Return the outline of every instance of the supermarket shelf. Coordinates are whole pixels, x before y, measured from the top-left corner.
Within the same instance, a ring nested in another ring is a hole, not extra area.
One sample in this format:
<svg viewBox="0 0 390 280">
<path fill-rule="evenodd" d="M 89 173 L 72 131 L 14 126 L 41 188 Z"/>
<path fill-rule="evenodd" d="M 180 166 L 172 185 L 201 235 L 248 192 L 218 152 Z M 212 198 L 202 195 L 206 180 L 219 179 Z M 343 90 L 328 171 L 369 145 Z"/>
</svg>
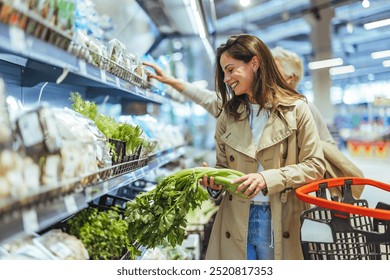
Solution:
<svg viewBox="0 0 390 280">
<path fill-rule="evenodd" d="M 182 156 L 185 152 L 185 146 L 169 149 L 159 153 L 157 157 L 154 156 L 116 165 L 112 167 L 100 170 L 98 173 L 63 182 L 58 186 L 41 188 L 41 193 L 26 197 L 22 200 L 10 199 L 4 200 L 0 200 L 0 242 L 19 237 L 28 234 L 38 232 L 78 212 L 88 206 L 88 202 L 105 194 L 144 177 L 147 173 L 164 165 Z M 83 185 L 83 181 L 96 181 L 91 184 Z M 106 179 L 98 181 L 99 176 Z"/>
<path fill-rule="evenodd" d="M 102 91 L 106 94 L 108 88 L 112 94 L 116 94 L 130 101 L 149 102 L 160 104 L 167 102 L 172 102 L 171 98 L 162 91 L 150 85 L 135 74 L 128 71 L 126 75 L 131 75 L 131 82 L 122 79 L 105 70 L 99 68 L 74 55 L 68 51 L 28 34 L 16 26 L 11 26 L 0 23 L 0 52 L 8 55 L 15 56 L 15 60 L 22 58 L 26 58 L 23 74 L 23 86 L 30 87 L 42 82 L 50 82 L 61 83 L 84 86 L 88 88 L 92 88 L 91 91 L 96 92 Z M 72 39 L 64 37 L 68 40 Z"/>
</svg>

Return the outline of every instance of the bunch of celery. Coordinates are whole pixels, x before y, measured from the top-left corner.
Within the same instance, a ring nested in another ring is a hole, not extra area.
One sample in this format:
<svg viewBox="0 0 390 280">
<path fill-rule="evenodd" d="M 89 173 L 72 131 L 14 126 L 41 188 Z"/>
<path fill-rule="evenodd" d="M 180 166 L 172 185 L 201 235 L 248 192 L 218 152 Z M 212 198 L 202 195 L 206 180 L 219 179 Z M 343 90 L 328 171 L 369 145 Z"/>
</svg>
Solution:
<svg viewBox="0 0 390 280">
<path fill-rule="evenodd" d="M 229 182 L 234 179 L 245 175 L 239 171 L 228 169 L 220 169 L 208 167 L 197 167 L 181 170 L 166 177 L 159 182 L 155 188 L 148 192 L 139 194 L 135 199 L 127 203 L 126 207 L 125 216 L 129 225 L 128 238 L 138 244 L 148 248 L 152 248 L 167 241 L 173 247 L 182 243 L 185 237 L 185 230 L 187 226 L 187 221 L 186 216 L 188 212 L 200 206 L 209 197 L 205 188 L 199 184 L 199 180 L 205 175 L 209 177 L 214 177 L 216 184 L 221 184 L 225 190 L 246 197 L 241 193 L 235 193 L 236 187 Z"/>
</svg>

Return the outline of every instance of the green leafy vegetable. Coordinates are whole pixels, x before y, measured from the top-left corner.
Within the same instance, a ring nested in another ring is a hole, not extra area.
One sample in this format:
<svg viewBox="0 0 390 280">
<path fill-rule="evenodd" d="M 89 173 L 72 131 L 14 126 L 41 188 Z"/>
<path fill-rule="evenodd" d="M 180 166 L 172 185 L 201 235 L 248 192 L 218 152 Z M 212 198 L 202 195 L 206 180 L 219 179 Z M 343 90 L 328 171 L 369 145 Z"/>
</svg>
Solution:
<svg viewBox="0 0 390 280">
<path fill-rule="evenodd" d="M 98 115 L 98 109 L 97 105 L 93 102 L 83 100 L 83 99 L 79 93 L 75 92 L 71 92 L 71 95 L 70 100 L 72 101 L 72 105 L 71 105 L 73 110 L 92 120 L 96 119 Z"/>
<path fill-rule="evenodd" d="M 115 208 L 105 211 L 99 211 L 95 208 L 86 208 L 78 213 L 67 222 L 70 228 L 69 233 L 79 238 L 86 248 L 91 259 L 98 260 L 115 260 L 119 259 L 128 251 L 133 259 L 141 253 L 138 250 L 128 238 L 127 232 L 128 230 L 128 225 L 126 220 L 122 218 L 119 210 Z"/>
<path fill-rule="evenodd" d="M 113 117 L 103 115 L 98 113 L 98 109 L 97 105 L 93 102 L 83 100 L 80 94 L 76 92 L 72 92 L 70 99 L 73 103 L 72 104 L 72 109 L 90 119 L 94 121 L 99 130 L 105 135 L 107 139 L 114 139 L 124 141 L 126 144 L 126 153 L 127 155 L 135 153 L 138 147 L 144 144 L 145 140 L 141 138 L 143 131 L 140 126 L 134 126 L 128 123 L 120 123 L 116 121 Z"/>
<path fill-rule="evenodd" d="M 222 184 L 224 189 L 241 196 L 247 197 L 241 193 L 235 193 L 236 186 L 231 185 L 230 180 L 243 176 L 241 172 L 229 169 L 220 169 L 208 167 L 199 167 L 181 170 L 166 177 L 158 183 L 156 187 L 150 191 L 140 194 L 133 200 L 127 203 L 125 213 L 126 219 L 129 225 L 128 235 L 130 240 L 134 240 L 139 244 L 148 248 L 154 248 L 166 241 L 173 247 L 182 243 L 185 237 L 185 230 L 187 226 L 187 217 L 188 212 L 200 206 L 203 202 L 209 198 L 208 194 L 204 187 L 199 184 L 199 179 L 203 178 L 204 175 L 213 176 L 217 184 Z"/>
</svg>

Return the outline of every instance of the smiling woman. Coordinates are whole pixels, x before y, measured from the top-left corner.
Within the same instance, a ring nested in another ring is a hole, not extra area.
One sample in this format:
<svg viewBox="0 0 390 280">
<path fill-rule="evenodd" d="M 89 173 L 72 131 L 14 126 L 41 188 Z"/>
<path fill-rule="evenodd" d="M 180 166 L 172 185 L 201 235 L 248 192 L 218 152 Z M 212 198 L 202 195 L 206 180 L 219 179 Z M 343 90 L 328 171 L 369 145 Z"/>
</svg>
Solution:
<svg viewBox="0 0 390 280">
<path fill-rule="evenodd" d="M 304 97 L 297 92 L 286 82 L 278 69 L 274 59 L 270 50 L 261 40 L 254 36 L 245 34 L 238 36 L 231 36 L 226 43 L 221 45 L 218 49 L 217 54 L 216 83 L 217 91 L 220 91 L 222 100 L 223 106 L 228 106 L 227 110 L 237 118 L 240 114 L 236 112 L 238 105 L 242 102 L 247 105 L 249 100 L 253 103 L 257 103 L 263 108 L 273 106 L 275 99 L 273 92 L 270 88 L 275 88 L 287 99 L 291 101 Z M 230 102 L 229 89 L 233 90 L 236 95 Z"/>
<path fill-rule="evenodd" d="M 260 39 L 251 35 L 243 34 L 231 37 L 217 49 L 216 74 L 216 84 L 222 100 L 215 134 L 216 146 L 216 164 L 218 168 L 230 168 L 246 174 L 233 180 L 231 184 L 238 184 L 236 191 L 240 191 L 249 198 L 238 197 L 228 194 L 224 195 L 212 229 L 207 252 L 205 259 L 302 259 L 299 235 L 300 223 L 299 216 L 306 206 L 295 197 L 295 188 L 312 181 L 322 178 L 325 169 L 323 155 L 316 126 L 305 98 L 288 85 L 278 69 L 270 50 Z M 211 177 L 204 176 L 201 181 L 204 186 L 212 189 L 213 198 L 217 198 L 225 190 Z"/>
<path fill-rule="evenodd" d="M 247 94 L 251 98 L 253 95 L 251 86 L 252 86 L 255 74 L 259 66 L 259 62 L 257 57 L 255 56 L 247 63 L 237 60 L 226 54 L 221 56 L 221 67 L 224 72 L 224 82 L 233 90 L 234 94 L 238 96 L 243 94 Z"/>
</svg>

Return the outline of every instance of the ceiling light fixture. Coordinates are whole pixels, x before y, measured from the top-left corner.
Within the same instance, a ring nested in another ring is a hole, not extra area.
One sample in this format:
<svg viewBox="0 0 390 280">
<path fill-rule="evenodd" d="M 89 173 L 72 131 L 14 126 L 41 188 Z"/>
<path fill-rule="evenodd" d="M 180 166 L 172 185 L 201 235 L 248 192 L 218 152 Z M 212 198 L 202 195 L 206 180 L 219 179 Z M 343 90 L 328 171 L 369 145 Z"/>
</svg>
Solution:
<svg viewBox="0 0 390 280">
<path fill-rule="evenodd" d="M 368 23 L 364 24 L 363 27 L 367 30 L 369 30 L 385 26 L 390 25 L 390 18 L 382 20 L 381 20 Z"/>
<path fill-rule="evenodd" d="M 193 30 L 198 33 L 201 39 L 207 53 L 212 64 L 214 61 L 215 55 L 214 50 L 211 46 L 210 42 L 207 38 L 206 29 L 196 2 L 196 0 L 183 0 L 186 5 L 186 10 L 189 17 L 190 17 Z M 188 1 L 190 1 L 189 4 L 191 5 L 188 5 Z"/>
<path fill-rule="evenodd" d="M 362 3 L 361 2 L 363 8 L 369 8 L 370 6 L 370 1 L 368 0 L 363 0 Z"/>
<path fill-rule="evenodd" d="M 189 6 L 188 4 L 188 0 L 183 0 L 186 5 L 186 10 L 191 22 L 192 27 L 195 33 L 199 34 L 199 37 L 203 39 L 204 38 L 206 38 L 206 30 L 199 10 L 197 6 L 196 0 L 190 0 Z"/>
<path fill-rule="evenodd" d="M 202 38 L 202 42 L 208 55 L 211 62 L 212 63 L 214 63 L 215 58 L 215 54 L 214 50 L 209 41 L 207 38 Z"/>
<path fill-rule="evenodd" d="M 348 66 L 334 67 L 330 68 L 329 71 L 330 75 L 339 75 L 344 74 L 351 73 L 355 71 L 355 67 L 352 65 L 346 65 Z"/>
<path fill-rule="evenodd" d="M 318 69 L 331 67 L 335 66 L 339 66 L 343 64 L 343 59 L 341 58 L 334 58 L 332 59 L 321 60 L 317 61 L 313 61 L 309 63 L 308 64 L 309 69 L 313 70 Z"/>
<path fill-rule="evenodd" d="M 347 32 L 350 34 L 353 33 L 354 29 L 354 26 L 352 22 L 348 22 L 346 25 Z"/>
<path fill-rule="evenodd" d="M 382 62 L 384 67 L 390 67 L 390 60 L 386 60 Z"/>
<path fill-rule="evenodd" d="M 240 0 L 240 5 L 243 7 L 245 7 L 249 6 L 251 1 L 249 0 Z"/>
<path fill-rule="evenodd" d="M 198 27 L 199 35 L 199 37 L 203 39 L 206 38 L 206 34 L 204 25 L 200 15 L 199 11 L 194 11 L 194 15 L 197 27 Z"/>
<path fill-rule="evenodd" d="M 378 59 L 388 57 L 390 56 L 390 50 L 383 50 L 385 51 L 380 51 L 371 53 L 371 57 L 374 59 Z"/>
</svg>

